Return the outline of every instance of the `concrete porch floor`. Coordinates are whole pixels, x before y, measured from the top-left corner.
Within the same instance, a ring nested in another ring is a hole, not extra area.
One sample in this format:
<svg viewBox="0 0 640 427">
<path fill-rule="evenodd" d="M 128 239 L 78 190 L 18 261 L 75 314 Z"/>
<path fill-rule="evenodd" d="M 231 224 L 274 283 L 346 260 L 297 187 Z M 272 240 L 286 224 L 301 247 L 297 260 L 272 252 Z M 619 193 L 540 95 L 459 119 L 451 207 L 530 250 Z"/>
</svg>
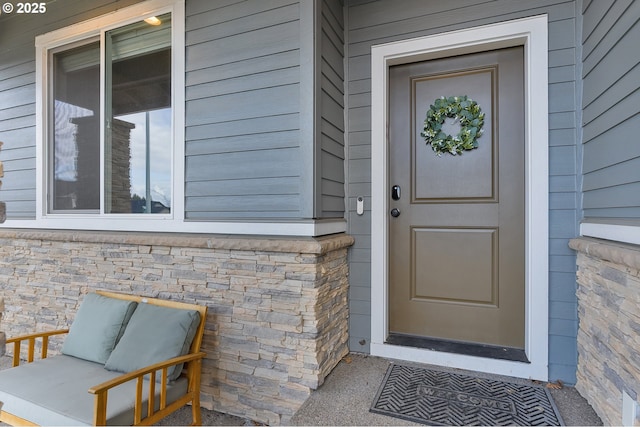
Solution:
<svg viewBox="0 0 640 427">
<path fill-rule="evenodd" d="M 347 426 L 399 425 L 421 425 L 400 419 L 371 413 L 369 409 L 387 370 L 391 360 L 357 354 L 352 354 L 340 362 L 318 390 L 314 391 L 305 403 L 285 425 L 305 426 L 320 425 Z M 599 426 L 603 423 L 587 402 L 574 388 L 566 386 L 560 389 L 549 389 L 563 420 L 567 426 Z M 254 425 L 250 420 L 202 409 L 203 425 Z M 174 426 L 185 426 L 190 424 L 191 420 L 190 408 L 183 408 L 162 421 L 159 425 Z M 0 357 L 0 369 L 6 369 L 12 365 L 9 357 Z M 513 378 L 501 377 L 510 382 L 527 381 Z M 492 374 L 491 378 L 501 378 Z"/>
</svg>

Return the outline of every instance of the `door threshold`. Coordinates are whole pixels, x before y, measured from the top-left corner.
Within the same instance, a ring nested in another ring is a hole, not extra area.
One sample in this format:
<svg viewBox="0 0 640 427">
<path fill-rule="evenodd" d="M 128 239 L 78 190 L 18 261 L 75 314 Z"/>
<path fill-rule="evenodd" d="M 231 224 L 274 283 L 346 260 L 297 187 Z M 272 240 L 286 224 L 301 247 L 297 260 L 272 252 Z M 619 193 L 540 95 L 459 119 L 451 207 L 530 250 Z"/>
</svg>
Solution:
<svg viewBox="0 0 640 427">
<path fill-rule="evenodd" d="M 523 349 L 484 344 L 472 343 L 449 340 L 392 333 L 388 337 L 385 343 L 388 344 L 409 347 L 413 347 L 448 353 L 453 353 L 466 355 L 480 357 L 530 363 Z"/>
</svg>

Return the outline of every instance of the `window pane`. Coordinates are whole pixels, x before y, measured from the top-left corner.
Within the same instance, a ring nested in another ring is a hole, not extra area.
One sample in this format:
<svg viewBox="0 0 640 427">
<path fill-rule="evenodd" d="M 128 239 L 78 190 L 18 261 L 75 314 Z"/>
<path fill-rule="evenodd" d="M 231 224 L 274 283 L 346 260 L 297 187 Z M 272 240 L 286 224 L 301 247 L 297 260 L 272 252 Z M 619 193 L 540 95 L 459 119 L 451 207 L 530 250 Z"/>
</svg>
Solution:
<svg viewBox="0 0 640 427">
<path fill-rule="evenodd" d="M 106 70 L 107 96 L 106 103 L 107 125 L 105 151 L 105 212 L 110 213 L 169 213 L 171 208 L 171 175 L 172 131 L 171 88 L 171 23 L 169 14 L 158 17 L 161 23 L 154 26 L 143 21 L 106 33 Z"/>
<path fill-rule="evenodd" d="M 53 54 L 53 104 L 51 108 L 53 116 L 52 130 L 53 142 L 51 172 L 54 178 L 50 181 L 51 207 L 53 211 L 80 210 L 96 210 L 100 208 L 100 126 L 99 115 L 100 75 L 99 64 L 100 50 L 98 42 Z"/>
</svg>

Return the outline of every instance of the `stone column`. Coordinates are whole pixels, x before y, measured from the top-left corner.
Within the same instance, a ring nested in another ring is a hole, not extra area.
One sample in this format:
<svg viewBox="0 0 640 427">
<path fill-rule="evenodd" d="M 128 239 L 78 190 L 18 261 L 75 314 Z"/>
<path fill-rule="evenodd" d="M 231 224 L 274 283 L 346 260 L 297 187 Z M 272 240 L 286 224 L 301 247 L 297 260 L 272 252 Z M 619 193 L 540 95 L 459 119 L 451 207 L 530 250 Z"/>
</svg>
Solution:
<svg viewBox="0 0 640 427">
<path fill-rule="evenodd" d="M 5 352 L 6 339 L 5 334 L 4 332 L 0 331 L 0 356 L 4 356 Z M 4 310 L 4 300 L 1 296 L 0 299 L 0 326 L 1 328 L 1 324 L 2 314 Z"/>
</svg>

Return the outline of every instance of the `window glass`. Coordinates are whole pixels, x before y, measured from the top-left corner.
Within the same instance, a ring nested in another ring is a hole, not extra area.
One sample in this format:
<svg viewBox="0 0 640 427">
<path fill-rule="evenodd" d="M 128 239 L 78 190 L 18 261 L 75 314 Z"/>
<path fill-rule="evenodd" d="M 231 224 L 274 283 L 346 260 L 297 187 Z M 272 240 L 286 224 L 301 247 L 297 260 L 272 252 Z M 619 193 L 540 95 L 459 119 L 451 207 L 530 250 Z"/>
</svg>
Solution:
<svg viewBox="0 0 640 427">
<path fill-rule="evenodd" d="M 53 84 L 52 126 L 51 133 L 53 144 L 51 167 L 53 179 L 50 183 L 51 206 L 54 211 L 98 210 L 100 206 L 100 73 L 99 65 L 100 49 L 99 43 L 95 42 L 82 46 L 52 54 L 52 63 L 54 79 Z"/>
<path fill-rule="evenodd" d="M 106 61 L 106 89 L 105 109 L 106 113 L 105 154 L 105 213 L 169 213 L 171 208 L 171 154 L 172 150 L 171 69 L 171 24 L 170 13 L 155 18 L 152 24 L 142 21 L 106 33 L 105 41 Z"/>
<path fill-rule="evenodd" d="M 104 32 L 104 47 L 98 37 L 50 51 L 50 93 L 49 110 L 52 118 L 49 128 L 49 211 L 54 213 L 75 212 L 116 214 L 127 213 L 171 213 L 172 153 L 173 149 L 172 126 L 172 95 L 171 14 L 165 14 Z"/>
</svg>

